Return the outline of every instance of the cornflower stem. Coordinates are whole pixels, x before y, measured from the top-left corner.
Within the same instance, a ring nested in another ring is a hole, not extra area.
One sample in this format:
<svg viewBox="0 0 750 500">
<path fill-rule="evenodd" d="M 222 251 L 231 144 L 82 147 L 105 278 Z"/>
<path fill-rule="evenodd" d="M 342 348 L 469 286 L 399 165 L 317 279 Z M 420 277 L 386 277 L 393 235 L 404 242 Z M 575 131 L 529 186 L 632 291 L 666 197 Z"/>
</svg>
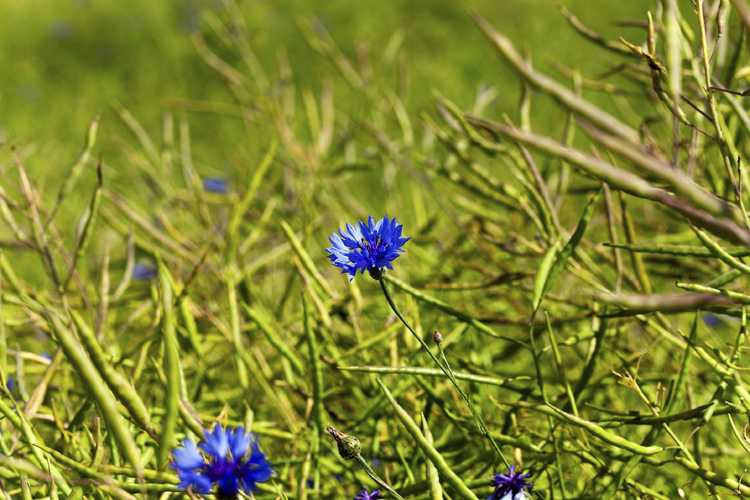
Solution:
<svg viewBox="0 0 750 500">
<path fill-rule="evenodd" d="M 382 276 L 378 279 L 387 302 L 394 313 L 409 331 L 418 341 L 422 347 L 432 360 L 451 382 L 467 405 L 471 413 L 477 427 L 482 435 L 490 441 L 495 452 L 507 468 L 511 465 L 494 439 L 489 432 L 481 415 L 468 396 L 460 386 L 449 365 L 441 348 L 441 352 L 445 363 L 440 361 L 430 349 L 422 337 L 413 329 L 400 312 L 392 299 L 384 280 Z"/>
<path fill-rule="evenodd" d="M 380 478 L 374 470 L 364 458 L 361 454 L 357 454 L 354 458 L 359 464 L 366 473 L 381 487 L 388 491 L 395 498 L 401 500 L 405 500 L 404 498 L 382 479 Z"/>
<path fill-rule="evenodd" d="M 446 355 L 442 345 L 438 342 L 438 349 L 440 354 L 441 360 L 447 370 L 450 374 L 455 380 L 455 375 L 449 363 Z M 497 445 L 491 435 L 487 432 L 487 437 L 489 438 L 493 445 L 497 447 Z M 538 492 L 532 492 L 532 495 L 541 498 Z M 504 458 L 501 452 L 497 451 L 500 453 L 501 458 L 505 459 Z M 505 466 L 510 467 L 506 460 Z M 467 402 L 471 408 L 471 403 Z M 481 421 L 481 415 L 480 418 Z"/>
</svg>

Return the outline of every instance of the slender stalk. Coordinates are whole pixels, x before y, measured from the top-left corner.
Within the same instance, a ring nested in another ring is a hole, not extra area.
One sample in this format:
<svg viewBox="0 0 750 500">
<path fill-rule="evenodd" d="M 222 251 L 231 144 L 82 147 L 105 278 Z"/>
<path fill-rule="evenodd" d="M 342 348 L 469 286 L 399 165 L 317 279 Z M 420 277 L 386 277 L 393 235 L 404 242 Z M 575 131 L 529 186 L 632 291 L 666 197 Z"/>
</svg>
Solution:
<svg viewBox="0 0 750 500">
<path fill-rule="evenodd" d="M 367 474 L 381 487 L 385 489 L 392 495 L 397 499 L 401 500 L 405 500 L 402 496 L 397 493 L 390 485 L 380 478 L 374 470 L 364 458 L 359 453 L 355 458 L 355 459 Z"/>
<path fill-rule="evenodd" d="M 507 467 L 511 465 L 494 439 L 489 432 L 480 413 L 460 386 L 452 371 L 447 364 L 442 363 L 429 348 L 425 341 L 416 332 L 410 325 L 402 315 L 393 301 L 381 275 L 378 279 L 384 294 L 385 298 L 391 309 L 398 318 L 418 341 L 422 347 L 432 360 L 449 379 L 469 408 L 476 425 L 482 435 L 488 439 L 492 445 L 493 449 L 498 456 Z"/>
<path fill-rule="evenodd" d="M 711 79 L 711 68 L 705 21 L 703 0 L 697 0 L 696 8 L 700 30 L 701 46 L 701 57 L 703 65 L 705 84 L 704 90 L 708 101 L 713 123 L 721 146 L 723 162 L 726 170 L 727 176 L 733 186 L 736 186 L 737 181 L 734 174 L 735 166 L 735 156 L 728 154 L 729 146 L 725 132 L 722 126 L 722 117 L 719 113 L 715 98 L 711 91 L 712 80 Z"/>
</svg>

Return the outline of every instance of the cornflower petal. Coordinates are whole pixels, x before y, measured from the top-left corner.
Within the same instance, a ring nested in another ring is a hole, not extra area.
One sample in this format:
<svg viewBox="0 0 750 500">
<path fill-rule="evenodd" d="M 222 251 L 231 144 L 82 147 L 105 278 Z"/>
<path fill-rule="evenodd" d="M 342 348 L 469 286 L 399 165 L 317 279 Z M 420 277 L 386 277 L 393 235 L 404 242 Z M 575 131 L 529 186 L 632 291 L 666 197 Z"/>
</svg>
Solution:
<svg viewBox="0 0 750 500">
<path fill-rule="evenodd" d="M 184 473 L 177 472 L 180 479 L 178 487 L 184 490 L 191 489 L 193 492 L 201 494 L 206 494 L 210 492 L 212 484 L 210 479 L 201 473 L 199 472 L 182 472 Z"/>
<path fill-rule="evenodd" d="M 209 493 L 211 486 L 211 480 L 202 473 L 203 469 L 206 465 L 205 459 L 194 442 L 189 439 L 184 439 L 179 447 L 175 448 L 172 453 L 173 459 L 171 466 L 177 473 L 180 480 L 179 487 L 186 490 L 191 489 L 198 493 Z"/>
<path fill-rule="evenodd" d="M 250 492 L 256 490 L 256 483 L 267 481 L 272 476 L 273 472 L 272 467 L 266 459 L 265 455 L 260 449 L 256 440 L 251 444 L 251 453 L 247 462 L 243 467 L 241 473 L 241 479 L 243 483 L 243 488 Z"/>
<path fill-rule="evenodd" d="M 182 442 L 180 447 L 176 448 L 173 452 L 174 466 L 179 468 L 188 469 L 192 469 L 200 467 L 204 464 L 204 459 L 195 443 L 191 440 L 186 438 Z"/>
<path fill-rule="evenodd" d="M 532 487 L 532 483 L 526 480 L 531 477 L 531 473 L 517 473 L 514 465 L 511 465 L 505 474 L 499 473 L 493 477 L 492 484 L 495 488 L 494 492 L 488 498 L 488 500 L 524 500 L 528 497 L 527 493 Z"/>
<path fill-rule="evenodd" d="M 244 457 L 252 441 L 252 435 L 246 432 L 244 428 L 241 426 L 233 430 L 227 432 L 230 451 L 231 451 L 232 458 L 236 460 Z"/>
<path fill-rule="evenodd" d="M 217 459 L 226 457 L 229 450 L 229 441 L 228 436 L 225 430 L 222 426 L 218 424 L 214 426 L 213 431 L 206 431 L 204 434 L 204 440 L 200 446 L 206 453 Z"/>
<path fill-rule="evenodd" d="M 380 500 L 380 492 L 377 488 L 371 492 L 365 489 L 361 490 L 353 500 Z"/>
</svg>

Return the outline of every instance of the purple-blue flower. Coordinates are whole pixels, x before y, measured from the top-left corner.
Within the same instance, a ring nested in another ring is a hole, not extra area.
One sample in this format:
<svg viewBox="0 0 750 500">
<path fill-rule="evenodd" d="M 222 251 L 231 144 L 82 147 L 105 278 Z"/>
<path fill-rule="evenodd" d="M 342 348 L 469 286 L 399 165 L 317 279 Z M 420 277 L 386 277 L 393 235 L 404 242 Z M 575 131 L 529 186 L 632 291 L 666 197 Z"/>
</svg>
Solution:
<svg viewBox="0 0 750 500">
<path fill-rule="evenodd" d="M 511 465 L 506 474 L 495 474 L 491 483 L 495 488 L 494 492 L 486 500 L 524 500 L 528 498 L 527 491 L 531 491 L 532 483 L 526 480 L 532 475 L 529 473 L 515 473 L 515 465 Z"/>
<path fill-rule="evenodd" d="M 351 281 L 358 272 L 369 272 L 372 277 L 378 279 L 382 276 L 383 268 L 392 269 L 392 263 L 403 251 L 403 246 L 410 238 L 402 237 L 403 226 L 397 222 L 395 218 L 384 217 L 376 222 L 370 215 L 367 222 L 359 221 L 353 225 L 347 224 L 345 231 L 334 232 L 329 238 L 332 246 L 327 249 L 329 259 L 337 267 L 349 275 Z"/>
<path fill-rule="evenodd" d="M 376 500 L 380 499 L 380 492 L 377 488 L 371 492 L 369 492 L 365 489 L 358 493 L 354 500 Z"/>
<path fill-rule="evenodd" d="M 203 439 L 197 446 L 191 439 L 185 439 L 180 446 L 174 449 L 172 453 L 173 460 L 171 466 L 177 473 L 180 480 L 179 487 L 200 494 L 209 494 L 214 487 L 219 498 L 235 498 L 240 490 L 248 493 L 256 490 L 256 484 L 268 480 L 273 472 L 270 464 L 261 451 L 254 435 L 245 431 L 243 427 L 227 428 L 217 424 L 212 431 L 205 430 Z"/>
<path fill-rule="evenodd" d="M 712 328 L 716 328 L 722 324 L 722 320 L 715 314 L 708 313 L 703 315 L 703 323 Z"/>
<path fill-rule="evenodd" d="M 133 268 L 132 275 L 132 279 L 139 281 L 147 281 L 152 279 L 157 275 L 156 268 L 150 265 L 137 263 Z"/>
<path fill-rule="evenodd" d="M 228 183 L 225 179 L 208 177 L 203 179 L 203 186 L 204 190 L 208 192 L 220 194 L 224 194 L 228 193 Z"/>
</svg>

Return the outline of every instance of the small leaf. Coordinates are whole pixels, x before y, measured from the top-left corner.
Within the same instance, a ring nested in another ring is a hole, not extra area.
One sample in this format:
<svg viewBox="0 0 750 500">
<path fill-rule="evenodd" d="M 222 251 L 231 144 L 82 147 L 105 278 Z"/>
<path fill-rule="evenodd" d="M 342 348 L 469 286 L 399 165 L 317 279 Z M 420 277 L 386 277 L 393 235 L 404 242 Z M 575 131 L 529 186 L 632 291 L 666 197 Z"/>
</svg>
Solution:
<svg viewBox="0 0 750 500">
<path fill-rule="evenodd" d="M 585 232 L 588 224 L 594 212 L 593 209 L 601 191 L 590 198 L 579 220 L 574 232 L 568 241 L 559 253 L 556 252 L 556 244 L 552 245 L 545 256 L 536 277 L 534 290 L 533 305 L 535 314 L 538 309 L 546 293 L 552 286 L 556 278 L 565 267 L 569 258 L 573 255 Z"/>
</svg>

